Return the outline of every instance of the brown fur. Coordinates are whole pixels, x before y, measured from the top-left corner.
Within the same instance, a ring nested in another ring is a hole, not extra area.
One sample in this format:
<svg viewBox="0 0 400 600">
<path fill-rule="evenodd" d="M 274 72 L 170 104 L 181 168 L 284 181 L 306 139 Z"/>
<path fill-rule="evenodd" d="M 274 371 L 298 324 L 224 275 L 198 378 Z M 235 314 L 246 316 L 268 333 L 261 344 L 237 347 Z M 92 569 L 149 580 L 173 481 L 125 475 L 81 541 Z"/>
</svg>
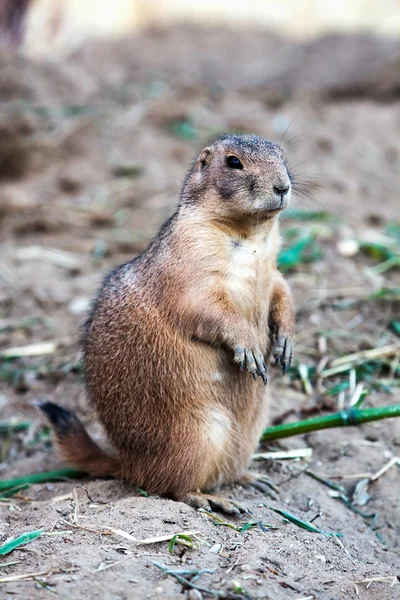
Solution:
<svg viewBox="0 0 400 600">
<path fill-rule="evenodd" d="M 142 489 L 201 506 L 208 500 L 211 506 L 218 506 L 209 492 L 224 484 L 242 480 L 250 483 L 246 469 L 267 418 L 267 400 L 261 374 L 254 361 L 267 360 L 271 352 L 271 337 L 276 336 L 275 356 L 286 364 L 290 363 L 294 320 L 290 290 L 275 266 L 279 245 L 278 214 L 287 205 L 290 194 L 278 192 L 291 185 L 280 147 L 255 136 L 224 136 L 201 152 L 186 180 L 178 209 L 141 256 L 116 270 L 108 276 L 96 301 L 86 330 L 85 351 L 87 385 L 90 398 L 118 454 L 118 462 L 102 454 L 95 457 L 84 429 L 57 436 L 61 452 L 71 463 L 89 472 L 121 476 Z M 244 169 L 231 169 L 226 157 L 234 154 L 241 162 Z M 246 370 L 241 371 L 238 364 L 243 357 Z M 229 510 L 225 502 L 218 507 Z"/>
</svg>

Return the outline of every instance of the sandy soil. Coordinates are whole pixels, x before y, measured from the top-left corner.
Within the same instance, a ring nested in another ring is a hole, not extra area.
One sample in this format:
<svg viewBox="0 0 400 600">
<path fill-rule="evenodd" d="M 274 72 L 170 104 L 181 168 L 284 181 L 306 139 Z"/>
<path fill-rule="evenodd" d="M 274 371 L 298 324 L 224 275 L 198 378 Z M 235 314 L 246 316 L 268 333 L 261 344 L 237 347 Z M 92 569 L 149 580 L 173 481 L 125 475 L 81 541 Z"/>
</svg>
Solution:
<svg viewBox="0 0 400 600">
<path fill-rule="evenodd" d="M 323 258 L 288 273 L 297 308 L 297 360 L 312 366 L 323 356 L 332 357 L 397 341 L 387 325 L 400 314 L 398 303 L 360 302 L 337 311 L 337 300 L 361 298 L 386 285 L 400 287 L 398 271 L 390 271 L 379 277 L 368 269 L 375 262 L 359 253 L 348 258 L 339 252 L 338 241 L 349 238 L 380 239 L 387 223 L 399 218 L 400 117 L 394 41 L 332 37 L 298 47 L 265 32 L 255 34 L 175 28 L 107 44 L 90 44 L 62 63 L 34 63 L 4 51 L 0 57 L 0 350 L 37 342 L 57 340 L 54 354 L 9 361 L 0 359 L 0 419 L 19 418 L 34 423 L 29 431 L 0 436 L 1 477 L 7 478 L 60 467 L 33 403 L 46 398 L 75 409 L 97 439 L 103 436 L 85 396 L 79 365 L 78 332 L 89 302 L 107 270 L 141 251 L 173 208 L 188 162 L 209 138 L 224 130 L 252 131 L 287 145 L 288 161 L 308 179 L 316 201 L 297 199 L 295 208 L 327 210 L 331 221 L 315 225 Z M 394 466 L 369 487 L 370 500 L 360 511 L 378 515 L 379 536 L 370 526 L 372 521 L 354 513 L 323 484 L 306 475 L 304 461 L 269 461 L 257 465 L 281 490 L 276 501 L 237 486 L 222 493 L 244 503 L 252 513 L 242 520 L 263 524 L 239 533 L 184 505 L 163 499 L 143 497 L 121 482 L 92 480 L 36 485 L 0 505 L 0 541 L 42 527 L 46 535 L 2 558 L 0 568 L 1 598 L 192 598 L 208 597 L 289 599 L 400 598 L 399 569 L 400 499 L 399 468 Z M 400 421 L 388 420 L 354 428 L 333 430 L 281 441 L 284 448 L 312 447 L 311 469 L 320 475 L 343 485 L 351 496 L 358 479 L 340 479 L 348 475 L 375 472 L 400 451 Z M 323 389 L 306 396 L 299 381 L 275 373 L 272 383 L 271 419 L 288 421 L 337 410 L 337 396 L 327 396 Z M 140 540 L 185 531 L 198 531 L 197 548 L 178 546 L 170 555 L 167 542 L 141 545 L 109 530 L 121 530 Z M 211 593 L 188 591 L 171 576 L 165 576 L 151 561 L 157 561 L 175 569 L 212 569 L 194 582 Z M 307 521 L 321 514 L 315 522 L 323 531 L 343 533 L 341 538 L 312 533 L 284 521 L 271 507 L 283 509 Z M 373 390 L 365 403 L 370 407 L 395 403 L 399 396 L 394 386 L 394 393 Z M 57 249 L 58 254 L 34 255 L 37 247 Z M 5 579 L 25 573 L 40 573 L 26 581 Z M 283 222 L 283 230 L 305 224 L 290 218 Z M 373 577 L 386 578 L 371 584 L 356 582 Z M 380 80 L 384 67 L 392 76 Z M 327 339 L 327 350 L 322 349 L 320 337 Z"/>
</svg>

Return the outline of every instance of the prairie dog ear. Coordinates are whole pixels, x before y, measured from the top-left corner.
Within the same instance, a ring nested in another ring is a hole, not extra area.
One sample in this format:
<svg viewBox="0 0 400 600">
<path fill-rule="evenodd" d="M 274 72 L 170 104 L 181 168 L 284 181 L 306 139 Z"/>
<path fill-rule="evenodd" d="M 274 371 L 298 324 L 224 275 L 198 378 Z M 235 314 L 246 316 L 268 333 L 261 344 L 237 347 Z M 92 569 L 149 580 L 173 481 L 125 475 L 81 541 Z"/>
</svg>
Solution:
<svg viewBox="0 0 400 600">
<path fill-rule="evenodd" d="M 212 152 L 210 147 L 205 147 L 201 152 L 199 156 L 198 161 L 199 164 L 201 169 L 205 167 L 210 163 L 211 159 Z"/>
</svg>

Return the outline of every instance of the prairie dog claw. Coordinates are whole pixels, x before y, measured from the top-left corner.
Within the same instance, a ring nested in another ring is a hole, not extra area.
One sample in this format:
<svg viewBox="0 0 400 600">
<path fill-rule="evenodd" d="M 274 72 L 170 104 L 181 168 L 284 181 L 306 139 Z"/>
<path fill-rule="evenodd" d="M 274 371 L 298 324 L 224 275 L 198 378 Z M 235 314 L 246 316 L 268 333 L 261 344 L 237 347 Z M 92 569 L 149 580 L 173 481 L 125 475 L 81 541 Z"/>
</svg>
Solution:
<svg viewBox="0 0 400 600">
<path fill-rule="evenodd" d="M 234 355 L 234 360 L 239 366 L 241 370 L 246 369 L 253 377 L 256 380 L 259 375 L 266 386 L 267 382 L 267 367 L 264 360 L 263 354 L 258 350 L 240 346 L 235 348 Z"/>
<path fill-rule="evenodd" d="M 275 359 L 275 365 L 282 365 L 282 372 L 284 376 L 291 364 L 292 360 L 293 352 L 292 347 L 292 343 L 291 339 L 287 336 L 278 334 L 272 351 L 273 355 Z"/>
<path fill-rule="evenodd" d="M 189 493 L 177 498 L 178 500 L 186 503 L 194 508 L 199 509 L 217 511 L 231 515 L 238 516 L 249 512 L 248 509 L 238 502 L 226 498 L 203 493 L 197 492 Z"/>
</svg>

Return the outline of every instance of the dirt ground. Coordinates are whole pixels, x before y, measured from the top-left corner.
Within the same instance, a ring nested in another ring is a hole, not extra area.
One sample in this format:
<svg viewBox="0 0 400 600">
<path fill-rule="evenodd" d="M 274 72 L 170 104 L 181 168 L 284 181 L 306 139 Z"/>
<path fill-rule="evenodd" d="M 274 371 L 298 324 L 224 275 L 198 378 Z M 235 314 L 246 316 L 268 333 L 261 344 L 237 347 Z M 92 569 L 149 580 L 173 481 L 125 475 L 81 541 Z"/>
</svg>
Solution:
<svg viewBox="0 0 400 600">
<path fill-rule="evenodd" d="M 95 437 L 104 439 L 91 407 L 86 403 L 79 358 L 79 329 L 89 303 L 107 270 L 141 251 L 173 209 L 189 161 L 209 138 L 225 131 L 250 131 L 284 143 L 290 164 L 307 179 L 315 199 L 297 198 L 282 224 L 282 229 L 311 227 L 293 209 L 327 211 L 329 220 L 311 222 L 322 254 L 318 260 L 297 267 L 286 274 L 294 293 L 297 314 L 296 361 L 310 366 L 351 352 L 399 342 L 388 324 L 400 316 L 398 301 L 369 302 L 367 296 L 383 288 L 400 289 L 399 271 L 373 273 L 374 260 L 359 252 L 347 256 L 345 240 L 383 241 L 387 225 L 399 219 L 400 116 L 397 41 L 335 36 L 296 46 L 269 33 L 181 28 L 154 30 L 138 37 L 114 42 L 90 44 L 63 62 L 34 63 L 4 50 L 0 52 L 0 350 L 54 340 L 52 353 L 10 360 L 0 358 L 0 420 L 15 418 L 32 423 L 28 431 L 0 434 L 1 479 L 54 469 L 60 466 L 34 402 L 49 399 L 75 409 Z M 400 453 L 400 420 L 393 419 L 286 439 L 265 449 L 313 448 L 311 460 L 268 460 L 256 465 L 272 479 L 281 491 L 275 500 L 238 486 L 220 492 L 245 504 L 251 512 L 231 529 L 183 504 L 153 497 L 144 497 L 120 481 L 83 480 L 35 485 L 0 504 L 0 544 L 21 533 L 43 528 L 43 536 L 0 559 L 0 598 L 199 598 L 204 597 L 290 599 L 400 598 L 400 493 L 399 466 L 393 466 L 369 486 L 369 502 L 358 509 L 366 515 L 378 514 L 375 522 L 352 511 L 323 484 L 307 475 L 306 467 L 327 480 L 343 485 L 350 498 L 360 477 L 345 476 L 375 472 Z M 307 395 L 295 373 L 282 378 L 273 368 L 271 420 L 287 422 L 338 410 L 338 395 L 328 395 L 324 385 L 315 385 Z M 139 546 L 129 535 L 141 540 L 184 531 L 198 532 L 194 549 L 178 544 L 170 555 L 167 541 Z M 211 569 L 193 582 L 208 591 L 186 590 L 172 575 L 165 575 L 152 560 L 176 569 Z M 382 406 L 400 401 L 396 385 L 370 389 L 365 406 Z M 342 538 L 310 532 L 286 521 L 270 507 L 284 510 L 329 532 L 342 533 Z M 240 533 L 239 526 L 251 520 L 257 525 Z M 327 387 L 347 379 L 343 376 L 326 381 Z M 14 576 L 37 573 L 25 580 Z"/>
</svg>

